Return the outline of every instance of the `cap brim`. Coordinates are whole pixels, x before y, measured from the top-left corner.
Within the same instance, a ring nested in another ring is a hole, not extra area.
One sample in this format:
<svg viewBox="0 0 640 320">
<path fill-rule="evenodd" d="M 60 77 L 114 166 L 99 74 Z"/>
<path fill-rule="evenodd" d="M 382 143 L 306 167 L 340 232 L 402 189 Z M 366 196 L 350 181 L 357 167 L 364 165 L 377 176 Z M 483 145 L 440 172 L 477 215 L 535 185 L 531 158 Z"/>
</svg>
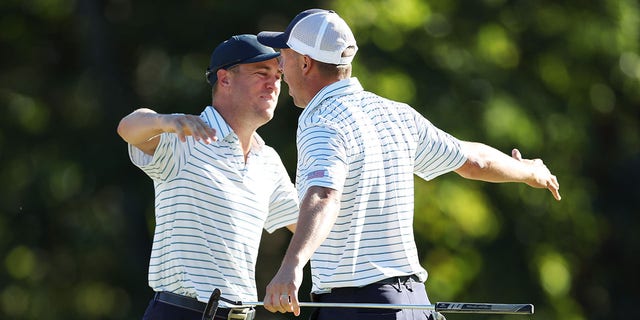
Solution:
<svg viewBox="0 0 640 320">
<path fill-rule="evenodd" d="M 288 38 L 288 34 L 283 32 L 279 32 L 263 31 L 257 35 L 258 42 L 269 47 L 281 49 L 285 48 L 289 48 L 287 44 Z"/>
<path fill-rule="evenodd" d="M 235 62 L 228 66 L 223 67 L 226 69 L 232 66 L 243 64 L 260 62 L 269 60 L 280 56 L 280 52 L 275 52 L 271 53 L 264 53 L 248 59 L 237 62 Z M 217 80 L 217 71 L 222 67 L 217 67 L 207 71 L 207 79 L 212 86 Z"/>
<path fill-rule="evenodd" d="M 251 58 L 244 60 L 237 64 L 242 64 L 259 62 L 268 60 L 279 57 L 281 53 L 277 52 L 273 52 L 275 53 L 267 53 L 261 54 Z"/>
</svg>

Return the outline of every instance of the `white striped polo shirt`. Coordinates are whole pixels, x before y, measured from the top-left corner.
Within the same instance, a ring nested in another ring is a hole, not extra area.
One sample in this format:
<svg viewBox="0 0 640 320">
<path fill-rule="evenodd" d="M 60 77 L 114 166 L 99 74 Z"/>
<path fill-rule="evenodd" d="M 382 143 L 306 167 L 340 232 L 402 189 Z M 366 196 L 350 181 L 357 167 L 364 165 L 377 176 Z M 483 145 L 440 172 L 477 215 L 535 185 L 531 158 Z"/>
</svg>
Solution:
<svg viewBox="0 0 640 320">
<path fill-rule="evenodd" d="M 328 237 L 311 258 L 313 292 L 320 293 L 339 287 L 360 287 L 389 277 L 416 274 L 424 282 L 428 274 L 420 264 L 413 235 L 414 173 L 426 181 L 458 168 L 466 161 L 460 141 L 436 127 L 410 106 L 383 98 L 364 90 L 355 77 L 337 82 L 320 90 L 300 115 L 297 133 L 298 157 L 296 185 L 301 200 L 310 186 L 328 187 L 342 192 L 341 207 L 337 220 Z"/>
<path fill-rule="evenodd" d="M 187 142 L 181 142 L 175 133 L 163 133 L 154 155 L 150 157 L 131 145 L 129 149 L 131 161 L 143 170 L 155 183 L 155 212 L 156 224 L 149 268 L 149 285 L 156 291 L 168 291 L 196 298 L 206 303 L 215 287 L 220 289 L 225 298 L 244 301 L 257 301 L 257 292 L 255 280 L 255 265 L 263 227 L 268 232 L 297 222 L 298 201 L 295 189 L 278 154 L 256 134 L 246 164 L 237 136 L 214 108 L 209 105 L 200 116 L 216 130 L 219 141 L 208 145 L 188 137 Z"/>
</svg>

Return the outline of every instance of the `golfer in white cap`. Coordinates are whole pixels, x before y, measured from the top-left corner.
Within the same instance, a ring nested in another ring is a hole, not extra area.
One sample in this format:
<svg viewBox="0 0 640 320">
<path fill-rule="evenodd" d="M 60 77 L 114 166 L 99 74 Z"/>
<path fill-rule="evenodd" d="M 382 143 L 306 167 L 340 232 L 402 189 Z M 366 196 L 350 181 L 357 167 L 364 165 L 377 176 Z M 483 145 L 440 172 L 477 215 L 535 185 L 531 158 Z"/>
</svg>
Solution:
<svg viewBox="0 0 640 320">
<path fill-rule="evenodd" d="M 428 273 L 420 264 L 413 233 L 414 201 L 414 174 L 428 181 L 453 170 L 465 178 L 494 182 L 521 182 L 536 188 L 546 188 L 560 201 L 559 184 L 556 178 L 540 160 L 524 160 L 515 148 L 509 156 L 485 144 L 462 141 L 439 129 L 409 105 L 384 98 L 364 90 L 357 79 L 351 76 L 351 63 L 358 49 L 355 38 L 346 22 L 334 10 L 310 9 L 297 15 L 284 32 L 260 32 L 257 41 L 281 51 L 280 65 L 294 103 L 304 109 L 298 121 L 297 138 L 298 157 L 296 185 L 301 202 L 297 228 L 279 270 L 268 286 L 264 300 L 265 307 L 272 312 L 292 312 L 299 316 L 298 292 L 303 278 L 303 268 L 310 259 L 312 278 L 312 300 L 322 302 L 412 304 L 430 304 L 424 285 Z M 430 319 L 442 316 L 433 311 L 347 308 L 320 308 L 312 317 L 321 320 L 338 319 L 359 320 L 382 319 Z"/>
</svg>

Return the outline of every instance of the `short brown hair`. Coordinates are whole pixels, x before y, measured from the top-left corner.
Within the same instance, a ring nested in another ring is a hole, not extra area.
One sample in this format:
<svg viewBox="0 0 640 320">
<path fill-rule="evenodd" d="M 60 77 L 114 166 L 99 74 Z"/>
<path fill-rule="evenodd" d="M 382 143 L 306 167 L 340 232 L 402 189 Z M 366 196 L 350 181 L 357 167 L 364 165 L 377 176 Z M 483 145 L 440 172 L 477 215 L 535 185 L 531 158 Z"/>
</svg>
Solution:
<svg viewBox="0 0 640 320">
<path fill-rule="evenodd" d="M 323 75 L 333 77 L 337 77 L 340 79 L 345 79 L 351 77 L 352 68 L 351 64 L 341 64 L 341 65 L 325 63 L 324 62 L 316 61 L 318 65 L 320 71 Z M 349 46 L 342 52 L 342 57 L 347 57 L 355 55 L 356 50 L 354 46 Z"/>
</svg>

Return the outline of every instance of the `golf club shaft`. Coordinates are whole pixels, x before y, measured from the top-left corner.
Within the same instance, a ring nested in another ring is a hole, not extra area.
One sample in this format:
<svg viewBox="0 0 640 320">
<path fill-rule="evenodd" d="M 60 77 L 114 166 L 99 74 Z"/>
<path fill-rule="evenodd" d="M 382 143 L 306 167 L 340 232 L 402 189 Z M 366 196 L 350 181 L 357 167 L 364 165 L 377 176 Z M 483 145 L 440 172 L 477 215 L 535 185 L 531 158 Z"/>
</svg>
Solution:
<svg viewBox="0 0 640 320">
<path fill-rule="evenodd" d="M 389 309 L 411 309 L 430 310 L 445 313 L 470 313 L 493 314 L 534 314 L 534 308 L 532 304 L 506 304 L 484 303 L 448 302 L 439 302 L 434 305 L 390 304 L 364 303 L 334 303 L 312 302 L 299 302 L 299 307 L 316 307 L 339 308 L 366 308 Z M 240 307 L 264 306 L 264 302 L 244 302 Z"/>
</svg>

